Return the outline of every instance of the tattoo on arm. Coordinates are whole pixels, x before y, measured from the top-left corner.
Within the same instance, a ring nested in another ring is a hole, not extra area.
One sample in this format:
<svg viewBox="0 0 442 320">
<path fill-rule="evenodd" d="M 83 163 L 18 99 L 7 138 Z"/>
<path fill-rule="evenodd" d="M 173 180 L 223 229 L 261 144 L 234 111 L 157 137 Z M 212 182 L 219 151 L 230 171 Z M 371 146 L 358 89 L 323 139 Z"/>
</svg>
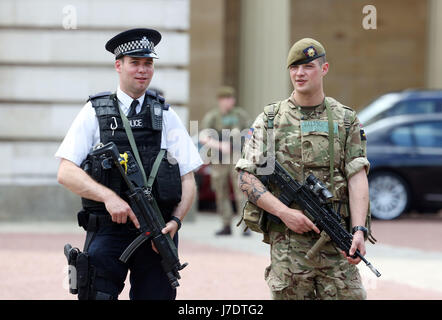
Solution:
<svg viewBox="0 0 442 320">
<path fill-rule="evenodd" d="M 262 195 L 268 191 L 266 187 L 262 183 L 260 180 L 253 175 L 247 172 L 243 171 L 239 171 L 239 182 L 240 190 L 244 193 L 246 193 L 248 198 L 252 203 L 256 204 L 258 200 Z"/>
</svg>

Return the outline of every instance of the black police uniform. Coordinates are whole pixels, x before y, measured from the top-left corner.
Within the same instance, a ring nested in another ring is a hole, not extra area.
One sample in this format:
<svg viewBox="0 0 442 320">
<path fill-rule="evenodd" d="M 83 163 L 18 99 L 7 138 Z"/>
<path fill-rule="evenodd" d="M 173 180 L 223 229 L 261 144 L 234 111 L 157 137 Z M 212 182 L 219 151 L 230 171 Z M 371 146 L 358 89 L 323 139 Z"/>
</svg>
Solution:
<svg viewBox="0 0 442 320">
<path fill-rule="evenodd" d="M 139 235 L 132 223 L 121 224 L 113 223 L 103 203 L 82 198 L 83 209 L 78 215 L 79 222 L 88 232 L 85 248 L 89 257 L 89 271 L 87 277 L 89 289 L 79 294 L 79 299 L 116 299 L 123 289 L 128 270 L 130 270 L 130 299 L 175 299 L 177 290 L 172 288 L 160 262 L 160 256 L 152 250 L 151 242 L 147 241 L 135 251 L 126 264 L 118 260 L 124 249 Z M 151 108 L 154 101 L 161 103 L 164 109 L 168 108 L 163 98 L 152 92 L 147 90 L 141 110 L 138 114 L 128 118 L 131 123 L 138 123 L 132 129 L 144 170 L 148 176 L 161 147 L 161 130 L 152 127 Z M 121 153 L 132 150 L 120 116 L 116 94 L 104 93 L 89 97 L 97 116 L 100 130 L 100 139 L 103 144 L 113 141 Z M 181 182 L 178 164 L 173 165 L 164 157 L 161 162 L 159 170 L 153 186 L 153 194 L 156 199 L 165 221 L 169 221 L 172 213 L 181 198 Z M 116 58 L 126 55 L 157 58 L 154 47 L 162 37 L 157 31 L 148 29 L 132 29 L 115 36 L 106 45 L 106 49 L 115 54 Z M 82 163 L 82 168 L 98 182 L 108 187 L 129 202 L 125 193 L 127 188 L 117 168 L 103 170 L 100 160 L 89 157 Z M 173 239 L 178 246 L 178 232 Z"/>
</svg>

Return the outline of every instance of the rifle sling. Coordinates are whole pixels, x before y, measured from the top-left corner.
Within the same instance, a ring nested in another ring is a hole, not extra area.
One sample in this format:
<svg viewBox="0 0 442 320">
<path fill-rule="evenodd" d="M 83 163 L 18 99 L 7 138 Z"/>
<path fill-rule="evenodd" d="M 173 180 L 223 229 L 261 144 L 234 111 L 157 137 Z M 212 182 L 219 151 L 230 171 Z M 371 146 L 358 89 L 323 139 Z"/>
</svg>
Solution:
<svg viewBox="0 0 442 320">
<path fill-rule="evenodd" d="M 143 176 L 144 184 L 147 190 L 151 190 L 153 184 L 157 174 L 162 159 L 166 151 L 165 149 L 161 149 L 157 156 L 149 176 L 149 179 L 147 179 L 139 154 L 131 128 L 128 120 L 126 116 L 120 108 L 118 108 L 123 122 L 123 124 L 136 160 L 141 171 Z M 159 218 L 164 222 L 161 212 L 155 199 L 152 197 L 150 201 L 154 208 L 159 213 Z"/>
<path fill-rule="evenodd" d="M 127 135 L 129 142 L 134 154 L 136 160 L 142 173 L 144 184 L 146 188 L 151 189 L 155 179 L 158 172 L 159 167 L 161 163 L 161 159 L 163 158 L 166 151 L 165 149 L 161 149 L 157 156 L 149 176 L 149 179 L 146 178 L 146 174 L 140 158 L 139 154 L 133 134 L 133 133 L 128 120 L 126 116 L 120 108 L 118 108 L 122 119 L 123 125 Z"/>
<path fill-rule="evenodd" d="M 331 190 L 334 197 L 335 199 L 334 180 L 334 124 L 332 112 L 330 107 L 326 100 L 326 98 L 324 98 L 324 103 L 326 108 L 328 121 L 329 137 L 329 156 L 330 176 L 330 180 Z"/>
</svg>

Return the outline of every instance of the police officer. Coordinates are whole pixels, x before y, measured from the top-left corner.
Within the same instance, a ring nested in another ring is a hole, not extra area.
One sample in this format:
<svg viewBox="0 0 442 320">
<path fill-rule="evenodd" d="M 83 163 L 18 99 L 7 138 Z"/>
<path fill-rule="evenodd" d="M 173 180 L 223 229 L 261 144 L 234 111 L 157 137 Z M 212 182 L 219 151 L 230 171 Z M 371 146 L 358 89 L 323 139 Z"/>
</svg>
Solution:
<svg viewBox="0 0 442 320">
<path fill-rule="evenodd" d="M 271 246 L 271 264 L 266 268 L 265 277 L 274 299 L 366 299 L 366 294 L 356 265 L 361 261 L 347 256 L 328 241 L 321 247 L 318 254 L 310 260 L 304 256 L 319 238 L 319 230 L 303 213 L 296 203 L 289 208 L 277 199 L 255 176 L 270 154 L 276 155 L 276 159 L 296 180 L 302 182 L 311 173 L 327 184 L 327 188 L 333 192 L 333 208 L 341 214 L 342 221 L 353 234 L 350 256 L 358 249 L 364 256 L 366 252 L 364 240 L 367 230 L 365 226 L 369 200 L 367 176 L 369 165 L 366 157 L 365 138 L 355 111 L 332 98 L 324 96 L 323 79 L 329 71 L 329 65 L 326 59 L 324 47 L 317 40 L 305 38 L 293 44 L 288 54 L 287 65 L 294 90 L 289 98 L 267 106 L 254 122 L 250 139 L 245 144 L 243 156 L 235 166 L 240 173 L 240 182 L 241 188 L 251 202 L 282 220 L 279 224 L 269 218 L 264 230 L 264 238 Z M 273 138 L 274 150 L 261 148 L 272 144 L 268 141 Z M 274 130 L 272 134 L 269 129 L 270 121 Z M 333 136 L 329 131 L 330 127 L 333 131 Z"/>
<path fill-rule="evenodd" d="M 241 150 L 241 131 L 249 127 L 249 118 L 245 110 L 240 107 L 236 106 L 235 89 L 229 86 L 223 86 L 218 89 L 217 96 L 218 107 L 211 110 L 204 117 L 202 123 L 202 131 L 200 135 L 200 142 L 208 146 L 218 154 L 219 158 L 212 158 L 211 171 L 211 185 L 216 195 L 216 205 L 218 214 L 222 217 L 222 227 L 215 235 L 230 235 L 233 215 L 230 200 L 230 196 L 229 179 L 232 183 L 235 199 L 235 203 L 238 213 L 242 210 L 245 201 L 244 197 L 237 184 L 237 173 L 234 169 L 234 165 L 240 156 Z M 216 137 L 206 134 L 206 129 L 211 129 L 216 131 Z M 245 235 L 250 234 L 246 231 Z"/>
<path fill-rule="evenodd" d="M 115 93 L 101 93 L 90 97 L 72 124 L 64 140 L 56 153 L 56 157 L 61 159 L 58 174 L 58 181 L 68 189 L 82 197 L 83 209 L 78 215 L 79 223 L 93 235 L 86 247 L 92 269 L 89 273 L 90 289 L 83 298 L 92 299 L 117 299 L 123 288 L 126 277 L 130 269 L 130 299 L 176 299 L 176 290 L 171 287 L 166 275 L 162 269 L 159 255 L 151 243 L 147 242 L 138 248 L 126 265 L 118 260 L 119 256 L 137 235 L 136 230 L 140 225 L 128 202 L 125 192 L 127 188 L 118 172 L 111 170 L 102 170 L 99 165 L 88 163 L 95 169 L 88 173 L 82 169 L 89 160 L 88 153 L 100 142 L 105 144 L 111 141 L 115 143 L 121 153 L 128 150 L 133 153 L 119 112 L 120 108 L 128 118 L 145 172 L 148 176 L 160 149 L 167 149 L 168 156 L 162 160 L 153 189 L 157 201 L 166 224 L 162 232 L 170 235 L 178 245 L 178 230 L 193 201 L 196 189 L 193 172 L 203 163 L 185 128 L 176 114 L 157 93 L 146 90 L 154 75 L 154 59 L 158 58 L 154 48 L 161 39 L 161 35 L 157 30 L 139 28 L 125 31 L 115 36 L 107 42 L 105 48 L 115 56 L 115 69 L 119 76 L 119 85 Z M 151 110 L 154 103 L 161 103 L 162 115 Z"/>
</svg>

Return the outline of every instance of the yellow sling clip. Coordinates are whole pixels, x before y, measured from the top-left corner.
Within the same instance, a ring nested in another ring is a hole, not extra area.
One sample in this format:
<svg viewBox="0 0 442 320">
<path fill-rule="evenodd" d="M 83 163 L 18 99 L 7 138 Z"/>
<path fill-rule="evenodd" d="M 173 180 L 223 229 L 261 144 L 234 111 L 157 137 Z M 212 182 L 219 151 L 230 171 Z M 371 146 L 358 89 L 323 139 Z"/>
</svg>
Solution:
<svg viewBox="0 0 442 320">
<path fill-rule="evenodd" d="M 124 166 L 125 170 L 126 175 L 127 174 L 127 170 L 128 154 L 126 153 L 122 154 L 120 154 L 120 164 Z"/>
</svg>

